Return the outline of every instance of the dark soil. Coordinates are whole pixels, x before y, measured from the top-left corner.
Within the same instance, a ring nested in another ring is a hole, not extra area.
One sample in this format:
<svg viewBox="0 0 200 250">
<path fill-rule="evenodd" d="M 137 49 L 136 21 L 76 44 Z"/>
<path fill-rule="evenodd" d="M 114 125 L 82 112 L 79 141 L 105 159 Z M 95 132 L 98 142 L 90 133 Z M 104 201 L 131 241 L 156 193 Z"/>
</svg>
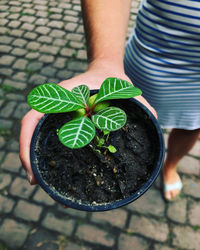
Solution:
<svg viewBox="0 0 200 250">
<path fill-rule="evenodd" d="M 72 199 L 87 204 L 103 204 L 122 199 L 134 193 L 148 180 L 152 173 L 156 161 L 158 157 L 159 144 L 157 134 L 151 121 L 144 112 L 134 103 L 127 105 L 129 103 L 126 99 L 119 101 L 115 101 L 115 105 L 120 107 L 127 113 L 127 122 L 125 127 L 116 132 L 112 132 L 110 136 L 110 143 L 117 148 L 117 152 L 113 154 L 104 149 L 99 153 L 90 147 L 92 146 L 86 146 L 85 148 L 72 150 L 62 145 L 59 141 L 56 132 L 60 127 L 70 120 L 69 114 L 59 114 L 51 115 L 47 118 L 42 126 L 38 139 L 36 153 L 39 164 L 39 170 L 43 178 L 50 186 L 55 188 L 59 193 Z M 94 142 L 90 145 L 94 146 Z"/>
</svg>

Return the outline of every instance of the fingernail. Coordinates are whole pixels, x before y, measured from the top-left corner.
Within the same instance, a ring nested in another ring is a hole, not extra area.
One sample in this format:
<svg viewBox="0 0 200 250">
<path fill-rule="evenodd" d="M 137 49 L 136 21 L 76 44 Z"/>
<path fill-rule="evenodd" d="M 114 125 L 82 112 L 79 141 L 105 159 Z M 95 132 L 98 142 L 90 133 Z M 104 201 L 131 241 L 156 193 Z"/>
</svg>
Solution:
<svg viewBox="0 0 200 250">
<path fill-rule="evenodd" d="M 32 178 L 33 180 L 31 173 L 30 175 L 27 171 L 27 178 L 30 184 L 32 184 Z"/>
</svg>

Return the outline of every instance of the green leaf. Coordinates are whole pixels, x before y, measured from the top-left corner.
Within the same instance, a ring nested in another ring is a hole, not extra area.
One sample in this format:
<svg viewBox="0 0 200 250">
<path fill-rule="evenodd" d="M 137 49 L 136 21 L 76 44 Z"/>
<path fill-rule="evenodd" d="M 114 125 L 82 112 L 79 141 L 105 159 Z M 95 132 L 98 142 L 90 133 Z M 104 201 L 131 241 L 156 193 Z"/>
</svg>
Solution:
<svg viewBox="0 0 200 250">
<path fill-rule="evenodd" d="M 59 132 L 58 136 L 61 143 L 70 148 L 74 149 L 83 147 L 89 143 L 94 138 L 95 134 L 95 127 L 91 120 L 87 117 L 81 117 L 83 118 L 78 118 L 71 121 L 62 126 Z"/>
<path fill-rule="evenodd" d="M 88 87 L 89 86 L 84 85 L 80 85 L 72 89 L 72 93 L 85 105 L 87 104 L 90 96 L 90 91 Z"/>
<path fill-rule="evenodd" d="M 110 145 L 108 147 L 109 152 L 114 153 L 118 152 L 117 151 L 117 150 L 114 146 Z"/>
<path fill-rule="evenodd" d="M 76 110 L 84 107 L 84 105 L 78 100 L 76 96 L 69 91 L 62 87 L 56 84 L 44 84 L 35 88 L 29 93 L 28 98 L 28 102 L 31 107 L 32 108 L 40 112 L 45 113 L 55 113 L 68 112 Z"/>
<path fill-rule="evenodd" d="M 99 111 L 98 113 L 92 116 L 92 120 L 97 128 L 102 129 L 100 130 L 114 131 L 119 129 L 125 125 L 126 121 L 126 115 L 124 111 L 117 107 L 108 107 L 104 109 Z"/>
<path fill-rule="evenodd" d="M 99 90 L 98 96 L 97 97 L 95 101 L 95 105 L 96 104 L 105 100 L 114 99 L 122 99 L 131 98 L 142 94 L 141 90 L 135 87 L 130 83 L 124 80 L 123 80 L 116 78 L 107 78 L 102 84 Z"/>
</svg>

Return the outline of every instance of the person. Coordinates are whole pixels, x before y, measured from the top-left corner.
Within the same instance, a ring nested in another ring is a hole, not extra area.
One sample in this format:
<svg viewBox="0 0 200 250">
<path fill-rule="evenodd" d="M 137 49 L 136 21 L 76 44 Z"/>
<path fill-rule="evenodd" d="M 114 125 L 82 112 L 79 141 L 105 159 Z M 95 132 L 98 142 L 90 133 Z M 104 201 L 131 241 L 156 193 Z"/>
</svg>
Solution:
<svg viewBox="0 0 200 250">
<path fill-rule="evenodd" d="M 182 187 L 180 176 L 178 175 L 176 167 L 178 163 L 193 146 L 199 137 L 200 129 L 200 71 L 199 67 L 200 51 L 199 43 L 200 27 L 200 2 L 184 0 L 180 1 L 168 0 L 144 0 L 142 1 L 138 12 L 133 34 L 126 45 L 126 33 L 128 25 L 131 4 L 131 0 L 82 0 L 81 2 L 86 39 L 89 64 L 88 69 L 86 72 L 68 80 L 63 81 L 59 84 L 69 90 L 76 86 L 85 83 L 92 89 L 98 89 L 105 78 L 110 77 L 117 77 L 131 82 L 143 91 L 143 96 L 135 97 L 151 110 L 156 117 L 156 111 L 158 115 L 158 120 L 163 128 L 172 128 L 171 132 L 169 136 L 167 157 L 166 157 L 163 168 L 164 196 L 167 200 L 172 200 L 178 195 Z M 31 184 L 35 184 L 36 180 L 31 169 L 29 154 L 31 138 L 35 127 L 43 114 L 30 110 L 24 117 L 21 123 L 20 142 L 20 157 L 23 165 L 27 171 L 27 176 Z"/>
</svg>

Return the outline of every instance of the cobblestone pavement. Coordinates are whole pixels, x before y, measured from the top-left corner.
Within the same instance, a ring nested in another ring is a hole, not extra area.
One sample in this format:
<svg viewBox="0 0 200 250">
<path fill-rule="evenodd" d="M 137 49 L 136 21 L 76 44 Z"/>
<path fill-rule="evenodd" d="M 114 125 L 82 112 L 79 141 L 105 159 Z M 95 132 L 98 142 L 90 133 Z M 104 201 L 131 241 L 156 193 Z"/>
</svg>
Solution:
<svg viewBox="0 0 200 250">
<path fill-rule="evenodd" d="M 9 249 L 32 250 L 36 249 L 49 250 L 63 249 L 72 250 L 96 250 L 100 249 L 137 250 L 149 249 L 158 250 L 183 249 L 200 249 L 200 140 L 178 166 L 183 180 L 184 186 L 181 198 L 175 202 L 168 204 L 162 198 L 159 178 L 145 195 L 135 202 L 117 210 L 100 213 L 90 213 L 78 211 L 71 209 L 65 209 L 51 199 L 37 186 L 30 186 L 27 181 L 18 156 L 18 139 L 20 124 L 20 120 L 29 109 L 26 100 L 26 95 L 34 85 L 49 82 L 57 83 L 87 69 L 85 44 L 79 0 L 0 0 L 0 76 L 0 167 L 0 249 Z M 134 1 L 132 6 L 128 36 L 132 29 L 137 11 L 139 1 Z"/>
</svg>

